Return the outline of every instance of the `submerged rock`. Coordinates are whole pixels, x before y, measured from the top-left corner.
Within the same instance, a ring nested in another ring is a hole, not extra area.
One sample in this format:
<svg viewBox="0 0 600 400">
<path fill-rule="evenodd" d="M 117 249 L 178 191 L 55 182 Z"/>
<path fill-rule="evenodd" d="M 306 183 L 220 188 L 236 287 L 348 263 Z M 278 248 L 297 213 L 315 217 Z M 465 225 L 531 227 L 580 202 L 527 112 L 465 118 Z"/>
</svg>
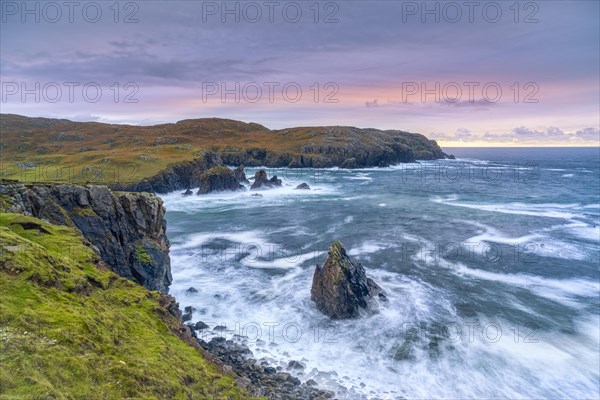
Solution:
<svg viewBox="0 0 600 400">
<path fill-rule="evenodd" d="M 205 194 L 213 192 L 226 191 L 234 191 L 245 188 L 238 182 L 233 171 L 226 167 L 221 166 L 217 166 L 205 172 L 200 178 L 200 187 L 197 194 Z"/>
<path fill-rule="evenodd" d="M 295 189 L 308 190 L 310 190 L 310 186 L 309 185 L 305 183 L 302 183 L 295 188 Z"/>
<path fill-rule="evenodd" d="M 371 303 L 374 299 L 387 300 L 383 291 L 372 279 L 367 278 L 364 267 L 359 263 L 353 262 L 348 256 L 341 243 L 337 241 L 330 246 L 327 259 L 322 267 L 317 265 L 313 278 L 311 293 L 311 298 L 315 303 L 319 311 L 333 319 L 342 319 L 355 318 L 370 307 Z"/>
<path fill-rule="evenodd" d="M 277 187 L 282 186 L 282 180 L 278 179 L 276 175 L 269 179 L 266 171 L 261 169 L 255 173 L 255 178 L 254 182 L 251 187 L 251 190 L 262 189 Z"/>
<path fill-rule="evenodd" d="M 193 194 L 192 190 L 189 187 L 183 194 L 182 192 L 182 196 L 188 196 Z"/>
</svg>

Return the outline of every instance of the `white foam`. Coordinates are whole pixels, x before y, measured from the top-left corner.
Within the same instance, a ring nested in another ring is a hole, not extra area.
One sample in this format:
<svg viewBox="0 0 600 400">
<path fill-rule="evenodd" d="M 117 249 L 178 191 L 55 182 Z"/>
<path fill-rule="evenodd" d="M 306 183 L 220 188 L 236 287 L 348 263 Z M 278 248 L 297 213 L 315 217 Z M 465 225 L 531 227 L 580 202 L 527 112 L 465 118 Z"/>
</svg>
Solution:
<svg viewBox="0 0 600 400">
<path fill-rule="evenodd" d="M 456 195 L 452 195 L 445 198 L 435 197 L 431 199 L 432 202 L 453 206 L 475 209 L 486 211 L 517 215 L 523 215 L 553 218 L 558 218 L 570 220 L 580 215 L 569 210 L 581 210 L 582 206 L 579 204 L 561 204 L 557 203 L 529 204 L 516 202 L 495 204 L 474 204 L 455 201 L 459 199 Z"/>
<path fill-rule="evenodd" d="M 377 252 L 384 248 L 381 244 L 373 242 L 374 241 L 368 241 L 363 243 L 359 246 L 358 247 L 354 247 L 348 251 L 349 256 L 350 255 L 355 256 Z"/>
<path fill-rule="evenodd" d="M 575 297 L 579 296 L 593 298 L 598 296 L 600 289 L 600 283 L 583 279 L 567 279 L 563 280 L 544 278 L 537 276 L 522 274 L 505 274 L 477 269 L 470 268 L 461 263 L 452 263 L 451 268 L 454 272 L 460 275 L 467 275 L 486 280 L 504 283 L 510 285 L 530 290 L 540 296 L 554 300 L 570 306 L 576 305 Z"/>
<path fill-rule="evenodd" d="M 265 254 L 259 254 L 255 253 L 241 259 L 240 261 L 241 265 L 252 268 L 273 269 L 286 269 L 297 268 L 306 261 L 313 260 L 315 265 L 319 257 L 325 252 L 321 251 L 322 252 L 310 252 L 302 254 L 298 254 L 292 253 L 285 256 L 286 257 L 273 258 L 265 260 L 258 257 Z"/>
<path fill-rule="evenodd" d="M 570 233 L 576 236 L 587 240 L 596 242 L 600 242 L 600 226 L 592 226 L 585 224 L 577 224 L 579 225 L 568 227 L 566 230 Z"/>
<path fill-rule="evenodd" d="M 517 247 L 526 253 L 525 256 L 529 259 L 540 256 L 553 257 L 572 260 L 585 260 L 589 255 L 587 250 L 568 242 L 553 237 L 548 234 L 550 232 L 567 228 L 576 229 L 582 225 L 587 226 L 586 224 L 578 223 L 574 223 L 549 227 L 521 236 L 509 236 L 490 226 L 470 221 L 465 221 L 483 229 L 483 232 L 466 240 L 465 243 L 477 243 L 486 242 L 495 243 L 513 246 L 513 251 L 518 251 Z"/>
</svg>

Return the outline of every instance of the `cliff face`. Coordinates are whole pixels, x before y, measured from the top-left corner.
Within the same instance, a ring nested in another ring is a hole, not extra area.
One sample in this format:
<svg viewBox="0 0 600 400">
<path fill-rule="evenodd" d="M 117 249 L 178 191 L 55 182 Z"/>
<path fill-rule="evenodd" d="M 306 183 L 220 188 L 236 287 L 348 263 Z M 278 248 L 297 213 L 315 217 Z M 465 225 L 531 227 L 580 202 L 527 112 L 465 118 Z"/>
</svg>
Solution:
<svg viewBox="0 0 600 400">
<path fill-rule="evenodd" d="M 213 152 L 205 151 L 202 156 L 192 161 L 187 161 L 173 165 L 153 176 L 133 183 L 115 183 L 111 184 L 111 189 L 116 190 L 138 192 L 144 192 L 167 193 L 173 191 L 199 187 L 201 183 L 200 178 L 207 171 L 215 167 L 224 165 L 222 159 Z"/>
<path fill-rule="evenodd" d="M 45 398 L 60 399 L 172 399 L 207 400 L 252 399 L 248 392 L 235 386 L 234 376 L 226 376 L 228 367 L 217 361 L 199 346 L 188 327 L 183 325 L 177 304 L 171 296 L 148 290 L 107 270 L 97 254 L 85 244 L 80 232 L 72 228 L 50 224 L 33 217 L 3 212 L 0 216 L 0 306 L 2 370 L 0 384 L 3 399 Z"/>
<path fill-rule="evenodd" d="M 267 148 L 255 148 L 239 149 L 235 153 L 225 149 L 218 153 L 226 164 L 237 165 L 302 168 L 328 168 L 337 166 L 342 168 L 383 167 L 395 164 L 426 160 L 453 158 L 442 151 L 436 142 L 428 139 L 424 135 L 395 130 L 362 129 L 353 127 L 336 126 L 331 127 L 295 128 L 273 131 L 274 140 L 288 141 L 295 144 L 293 151 L 274 151 Z"/>
<path fill-rule="evenodd" d="M 133 193 L 113 192 L 105 186 L 47 185 L 0 184 L 0 208 L 6 212 L 20 213 L 38 218 L 54 224 L 69 226 L 79 230 L 113 272 L 128 279 L 138 282 L 150 290 L 156 290 L 166 293 L 172 281 L 169 254 L 169 244 L 166 234 L 165 210 L 161 198 L 145 193 Z"/>
</svg>

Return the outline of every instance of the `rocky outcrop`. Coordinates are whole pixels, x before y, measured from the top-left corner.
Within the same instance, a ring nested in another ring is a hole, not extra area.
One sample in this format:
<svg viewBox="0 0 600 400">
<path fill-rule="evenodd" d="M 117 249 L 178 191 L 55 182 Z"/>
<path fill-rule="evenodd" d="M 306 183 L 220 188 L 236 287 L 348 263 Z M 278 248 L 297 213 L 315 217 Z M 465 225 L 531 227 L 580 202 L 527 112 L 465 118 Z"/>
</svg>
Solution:
<svg viewBox="0 0 600 400">
<path fill-rule="evenodd" d="M 201 175 L 200 180 L 200 186 L 197 194 L 205 194 L 213 192 L 230 191 L 234 191 L 246 188 L 239 183 L 233 171 L 225 166 L 218 166 L 210 169 Z"/>
<path fill-rule="evenodd" d="M 243 164 L 239 166 L 233 170 L 234 175 L 238 183 L 243 184 L 248 184 L 250 183 L 245 174 Z"/>
<path fill-rule="evenodd" d="M 261 169 L 255 173 L 254 181 L 251 187 L 251 190 L 269 189 L 276 187 L 281 187 L 283 182 L 274 175 L 270 180 L 266 172 L 266 171 Z"/>
<path fill-rule="evenodd" d="M 310 190 L 310 186 L 306 183 L 302 183 L 299 185 L 294 189 L 301 190 Z"/>
<path fill-rule="evenodd" d="M 359 263 L 353 262 L 348 256 L 339 240 L 330 246 L 327 259 L 322 267 L 317 265 L 313 278 L 311 293 L 311 298 L 322 313 L 333 319 L 341 319 L 356 318 L 371 307 L 374 300 L 386 301 L 387 299 L 383 291 L 372 279 L 367 278 L 364 267 Z"/>
<path fill-rule="evenodd" d="M 396 130 L 361 129 L 356 127 L 338 126 L 294 128 L 273 131 L 273 138 L 293 138 L 302 137 L 299 151 L 293 152 L 279 152 L 263 148 L 240 149 L 236 152 L 222 151 L 218 153 L 225 163 L 231 165 L 264 166 L 276 168 L 280 167 L 303 168 L 329 168 L 337 166 L 347 168 L 383 167 L 400 163 L 414 162 L 418 160 L 429 160 L 449 158 L 454 157 L 443 152 L 437 143 L 420 134 Z"/>
<path fill-rule="evenodd" d="M 200 178 L 204 173 L 212 168 L 219 166 L 223 166 L 223 161 L 219 156 L 212 152 L 204 151 L 199 158 L 194 160 L 171 165 L 153 177 L 130 183 L 114 183 L 110 185 L 111 189 L 120 191 L 164 193 L 196 187 L 200 187 Z M 135 178 L 135 171 L 131 171 L 132 178 Z"/>
<path fill-rule="evenodd" d="M 0 184 L 0 195 L 3 210 L 32 216 L 52 223 L 76 228 L 114 273 L 137 282 L 149 289 L 167 293 L 172 280 L 169 255 L 169 242 L 166 235 L 165 209 L 161 198 L 147 193 L 135 193 L 113 192 L 105 186 L 86 185 L 88 186 L 37 184 L 33 185 L 13 184 Z"/>
</svg>

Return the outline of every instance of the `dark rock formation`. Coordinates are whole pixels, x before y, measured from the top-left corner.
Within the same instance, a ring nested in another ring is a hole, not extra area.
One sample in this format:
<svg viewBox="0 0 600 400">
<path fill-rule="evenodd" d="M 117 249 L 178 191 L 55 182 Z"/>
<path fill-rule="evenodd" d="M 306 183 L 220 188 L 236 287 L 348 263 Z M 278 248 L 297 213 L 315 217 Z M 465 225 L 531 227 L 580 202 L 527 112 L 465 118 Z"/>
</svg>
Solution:
<svg viewBox="0 0 600 400">
<path fill-rule="evenodd" d="M 188 196 L 193 194 L 193 192 L 189 187 L 183 194 L 182 192 L 182 196 Z"/>
<path fill-rule="evenodd" d="M 358 168 L 359 166 L 355 158 L 348 158 L 339 166 L 342 168 L 351 169 Z"/>
<path fill-rule="evenodd" d="M 344 168 L 357 168 L 378 166 L 383 167 L 395 164 L 426 160 L 452 158 L 452 156 L 443 152 L 436 142 L 420 134 L 396 130 L 361 129 L 356 127 L 338 126 L 329 127 L 293 128 L 273 131 L 274 138 L 294 137 L 301 132 L 305 138 L 299 153 L 285 152 L 277 152 L 262 148 L 242 149 L 236 152 L 225 151 L 218 153 L 226 164 L 235 165 L 278 167 L 305 168 L 328 168 L 338 166 Z"/>
<path fill-rule="evenodd" d="M 245 174 L 243 164 L 239 166 L 233 170 L 234 175 L 238 183 L 243 184 L 248 184 L 250 183 Z"/>
<path fill-rule="evenodd" d="M 282 181 L 275 175 L 269 180 L 266 171 L 261 169 L 255 173 L 255 177 L 254 182 L 251 187 L 251 190 L 265 189 L 282 186 Z"/>
<path fill-rule="evenodd" d="M 217 166 L 202 174 L 200 178 L 200 186 L 197 194 L 205 194 L 213 192 L 228 191 L 233 191 L 245 188 L 239 183 L 233 171 L 226 167 L 222 166 Z"/>
<path fill-rule="evenodd" d="M 171 165 L 153 177 L 136 181 L 136 171 L 132 169 L 131 171 L 124 171 L 124 175 L 123 180 L 131 180 L 131 182 L 118 182 L 110 185 L 111 189 L 115 190 L 137 192 L 146 192 L 165 193 L 200 186 L 200 177 L 207 171 L 217 166 L 222 166 L 223 162 L 219 156 L 212 152 L 204 151 L 200 157 L 194 160 Z"/>
<path fill-rule="evenodd" d="M 304 183 L 303 183 L 299 185 L 294 189 L 305 190 L 310 190 L 310 186 L 308 184 Z"/>
<path fill-rule="evenodd" d="M 65 225 L 77 228 L 112 271 L 128 279 L 134 280 L 149 289 L 167 292 L 172 280 L 169 255 L 169 244 L 166 234 L 165 210 L 161 198 L 147 193 L 133 193 L 113 192 L 105 186 L 47 185 L 0 184 L 0 195 L 2 199 L 2 207 L 5 211 L 25 214 L 59 225 Z"/>
<path fill-rule="evenodd" d="M 386 300 L 386 297 L 382 290 L 374 281 L 367 277 L 363 266 L 359 263 L 354 263 L 349 257 L 339 241 L 332 244 L 329 250 L 327 259 L 322 267 L 317 265 L 313 278 L 311 293 L 311 298 L 321 312 L 333 319 L 345 319 L 358 317 L 364 311 L 368 309 L 373 299 Z"/>
</svg>

